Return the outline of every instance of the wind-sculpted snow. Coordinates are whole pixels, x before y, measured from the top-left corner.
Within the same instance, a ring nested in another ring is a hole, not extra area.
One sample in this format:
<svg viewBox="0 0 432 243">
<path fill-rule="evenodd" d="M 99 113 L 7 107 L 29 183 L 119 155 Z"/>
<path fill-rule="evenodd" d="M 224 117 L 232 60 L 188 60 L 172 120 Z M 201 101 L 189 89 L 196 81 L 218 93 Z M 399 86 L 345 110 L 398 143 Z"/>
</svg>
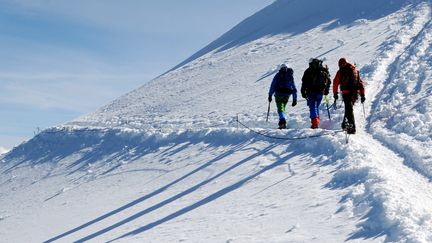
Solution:
<svg viewBox="0 0 432 243">
<path fill-rule="evenodd" d="M 327 185 L 333 188 L 341 188 L 350 186 L 351 190 L 342 200 L 342 207 L 354 208 L 353 213 L 367 213 L 363 216 L 365 220 L 359 224 L 359 230 L 351 235 L 349 239 L 376 237 L 382 235 L 386 235 L 386 242 L 428 242 L 432 240 L 431 230 L 432 226 L 432 205 L 426 202 L 432 199 L 432 195 L 423 191 L 432 189 L 429 179 L 419 175 L 416 171 L 408 170 L 395 155 L 375 142 L 366 142 L 361 140 L 366 138 L 364 137 L 354 141 L 346 151 L 347 156 L 343 158 L 346 163 L 336 172 L 332 181 Z"/>
<path fill-rule="evenodd" d="M 4 242 L 180 242 L 432 242 L 432 171 L 430 107 L 431 103 L 431 1 L 310 1 L 280 0 L 247 19 L 174 69 L 92 113 L 66 124 L 46 130 L 0 157 L 0 237 Z M 300 97 L 296 107 L 287 106 L 287 130 L 276 130 L 277 116 L 273 101 L 267 123 L 267 93 L 269 85 L 280 64 L 285 63 L 294 69 L 295 82 L 299 91 L 303 73 L 310 57 L 324 58 L 333 77 L 337 69 L 337 61 L 342 56 L 357 64 L 366 83 L 366 104 L 355 103 L 357 134 L 348 136 L 339 129 L 343 114 L 342 101 L 330 102 L 330 120 L 324 103 L 321 108 L 321 129 L 310 130 L 309 112 L 305 100 Z"/>
<path fill-rule="evenodd" d="M 7 187 L 9 179 L 16 182 L 8 185 L 30 188 L 45 184 L 61 175 L 67 179 L 58 185 L 55 194 L 44 193 L 43 200 L 57 202 L 74 191 L 83 193 L 80 185 L 105 183 L 108 178 L 124 178 L 119 175 L 138 172 L 155 175 L 146 178 L 170 174 L 173 181 L 164 187 L 110 212 L 94 216 L 94 220 L 88 221 L 84 219 L 72 226 L 65 227 L 63 233 L 42 240 L 55 240 L 74 239 L 80 241 L 76 236 L 83 232 L 91 232 L 81 240 L 91 240 L 97 237 L 107 240 L 114 236 L 123 225 L 132 224 L 138 219 L 168 205 L 175 205 L 177 200 L 193 195 L 195 191 L 208 190 L 212 181 L 217 180 L 225 184 L 233 179 L 225 174 L 237 167 L 243 167 L 237 173 L 251 176 L 220 190 L 196 203 L 146 226 L 137 226 L 135 230 L 118 234 L 119 238 L 135 236 L 142 240 L 147 238 L 150 229 L 171 221 L 185 214 L 190 213 L 222 197 L 228 196 L 241 188 L 244 183 L 249 182 L 253 187 L 244 191 L 248 194 L 258 194 L 270 189 L 272 196 L 266 198 L 273 202 L 278 196 L 270 188 L 277 189 L 277 183 L 269 186 L 261 176 L 265 173 L 274 176 L 288 172 L 276 168 L 288 166 L 289 178 L 296 178 L 296 174 L 303 173 L 309 178 L 301 182 L 309 185 L 311 179 L 324 171 L 336 170 L 335 175 L 317 183 L 317 187 L 346 191 L 340 203 L 339 209 L 335 208 L 336 215 L 352 214 L 353 219 L 360 217 L 367 218 L 356 231 L 339 235 L 340 239 L 370 239 L 384 235 L 390 240 L 398 241 L 402 239 L 417 240 L 430 239 L 428 234 L 419 234 L 418 222 L 410 221 L 414 218 L 423 218 L 423 233 L 430 229 L 431 207 L 420 200 L 414 200 L 422 190 L 432 189 L 426 179 L 405 170 L 402 163 L 396 163 L 389 167 L 386 163 L 400 160 L 381 148 L 379 144 L 370 144 L 370 138 L 362 136 L 351 140 L 350 144 L 345 144 L 345 138 L 336 134 L 329 135 L 323 130 L 312 131 L 308 129 L 281 131 L 259 130 L 269 135 L 290 138 L 308 135 L 326 134 L 322 137 L 284 141 L 263 137 L 247 129 L 233 127 L 178 131 L 171 130 L 142 132 L 138 130 L 124 129 L 68 129 L 62 128 L 45 131 L 6 157 L 7 161 L 14 161 L 1 168 L 4 179 L 0 184 Z M 194 174 L 206 174 L 206 171 L 221 171 L 209 178 L 184 191 L 153 206 L 147 197 L 155 196 L 177 184 L 189 185 L 185 181 Z M 420 177 L 414 182 L 423 181 L 423 185 L 410 185 L 413 181 L 400 180 L 400 172 L 408 178 Z M 242 158 L 252 146 L 257 153 L 256 162 L 250 157 Z M 290 217 L 293 213 L 290 208 L 278 208 L 276 213 Z M 92 231 L 88 231 L 95 225 L 104 223 L 111 222 L 112 226 Z M 122 211 L 131 212 L 135 215 L 122 219 L 118 217 Z M 400 192 L 407 185 L 413 186 L 409 194 Z M 298 168 L 301 164 L 309 166 L 309 173 Z M 237 157 L 241 161 L 233 166 L 229 161 Z M 308 230 L 294 223 L 296 231 Z M 195 161 L 194 157 L 209 160 L 206 163 Z M 148 205 L 143 211 L 136 211 L 136 207 Z M 291 194 L 293 189 L 289 187 L 281 190 Z M 33 171 L 33 178 L 26 178 L 28 171 Z M 314 202 L 320 205 L 327 205 L 321 199 Z M 330 229 L 326 229 L 323 236 L 329 237 Z M 224 157 L 234 157 L 220 164 L 218 160 L 224 161 Z M 158 237 L 162 241 L 173 238 Z M 35 171 L 42 171 L 37 178 Z M 151 163 L 152 159 L 160 162 L 155 164 Z M 294 155 L 284 158 L 285 153 Z M 45 148 L 49 148 L 50 152 L 43 152 Z M 279 159 L 272 164 L 275 156 Z M 261 237 L 253 236 L 256 241 Z M 255 164 L 252 168 L 246 164 Z M 91 196 L 91 200 L 100 201 Z M 39 154 L 30 153 L 37 150 Z M 243 196 L 246 201 L 250 197 Z M 301 239 L 308 239 L 304 235 Z"/>
<path fill-rule="evenodd" d="M 353 1 L 327 0 L 328 1 L 305 0 L 277 0 L 271 5 L 265 8 L 254 15 L 246 19 L 232 29 L 210 44 L 175 67 L 174 69 L 178 68 L 212 51 L 223 51 L 255 41 L 265 37 L 283 34 L 293 35 L 302 34 L 325 23 L 331 23 L 324 29 L 329 30 L 345 25 L 349 26 L 355 24 L 359 19 L 366 20 L 376 20 L 392 13 L 414 2 L 412 1 L 399 0 L 387 2 L 377 2 L 373 0 Z"/>
<path fill-rule="evenodd" d="M 101 128 L 85 129 L 81 128 L 77 129 L 72 128 L 60 127 L 46 130 L 36 136 L 31 140 L 15 149 L 13 153 L 8 154 L 3 158 L 8 161 L 15 161 L 3 173 L 9 173 L 24 166 L 32 166 L 46 163 L 54 165 L 61 162 L 65 158 L 78 154 L 81 158 L 76 160 L 73 165 L 70 165 L 65 172 L 70 173 L 81 170 L 85 171 L 90 165 L 107 163 L 114 160 L 119 161 L 133 161 L 150 152 L 172 143 L 206 143 L 212 146 L 235 144 L 243 140 L 246 135 L 243 130 L 238 130 L 233 128 L 219 129 L 209 129 L 173 131 L 168 129 L 151 131 L 144 131 L 128 129 L 111 129 Z"/>
<path fill-rule="evenodd" d="M 51 241 L 58 240 L 91 240 L 97 237 L 109 240 L 129 232 L 120 229 L 125 225 L 136 225 L 136 230 L 129 233 L 148 240 L 147 232 L 151 228 L 139 227 L 140 219 L 157 210 L 163 210 L 168 206 L 179 211 L 155 221 L 154 225 L 163 225 L 185 214 L 190 215 L 208 205 L 225 206 L 216 202 L 233 194 L 241 193 L 245 202 L 237 202 L 243 204 L 251 199 L 249 194 L 265 195 L 278 187 L 266 178 L 278 178 L 283 181 L 288 171 L 295 179 L 298 166 L 308 168 L 308 172 L 298 176 L 302 178 L 311 176 L 317 178 L 317 170 L 331 170 L 336 166 L 329 162 L 334 161 L 342 154 L 335 152 L 337 142 L 328 142 L 327 135 L 316 138 L 315 142 L 323 143 L 318 151 L 310 142 L 302 139 L 294 143 L 276 142 L 260 136 L 247 129 L 235 128 L 219 128 L 178 131 L 171 130 L 142 132 L 128 129 L 68 129 L 60 128 L 43 132 L 28 143 L 23 145 L 5 158 L 9 162 L 1 167 L 2 179 L 0 183 L 2 189 L 27 190 L 26 195 L 53 206 L 55 218 L 65 214 L 60 208 L 65 206 L 56 205 L 66 197 L 77 195 L 83 202 L 98 206 L 110 198 L 109 194 L 101 196 L 91 195 L 99 192 L 86 193 L 87 187 L 96 187 L 103 191 L 107 190 L 100 186 L 113 180 L 124 188 L 127 175 L 136 173 L 149 181 L 156 180 L 158 183 L 146 184 L 148 194 L 137 193 L 140 183 L 126 187 L 138 198 L 120 207 L 111 209 L 93 216 L 93 221 L 81 216 L 76 223 L 63 225 L 63 233 L 53 229 L 50 238 L 43 231 L 36 239 Z M 302 131 L 292 130 L 287 133 L 280 131 L 267 131 L 270 135 L 292 137 L 325 132 L 306 129 Z M 273 212 L 281 216 L 290 214 L 290 207 L 283 209 L 278 206 L 279 210 Z M 17 212 L 5 211 L 8 221 L 14 221 Z M 159 235 L 160 241 L 171 241 L 175 235 L 169 234 L 164 237 Z M 181 201 L 187 199 L 193 206 L 183 208 Z M 330 202 L 320 204 L 322 208 L 337 207 Z M 42 219 L 50 225 L 52 220 L 46 213 Z M 318 180 L 315 189 L 319 190 L 324 185 Z M 347 232 L 334 237 L 343 240 L 346 236 Z M 336 220 L 327 227 L 336 227 L 340 222 Z M 315 217 L 316 213 L 310 212 L 302 217 Z M 328 152 L 335 155 L 329 157 L 320 155 Z M 308 229 L 297 226 L 298 233 Z M 21 197 L 18 193 L 11 196 L 16 200 Z M 247 217 L 248 211 L 236 213 Z M 6 200 L 3 205 L 9 208 L 10 201 Z M 243 189 L 248 184 L 253 185 L 252 189 Z M 122 213 L 133 214 L 122 219 Z M 330 237 L 330 230 L 322 236 Z M 207 236 L 203 235 L 193 237 L 203 239 Z M 276 202 L 267 196 L 270 204 Z M 305 166 L 304 161 L 315 166 Z M 300 184 L 309 182 L 305 180 L 299 180 Z M 85 194 L 88 199 L 82 198 L 81 193 Z M 27 213 L 27 209 L 23 208 L 21 213 Z M 36 188 L 45 188 L 42 193 Z M 203 229 L 193 224 L 202 233 Z M 94 226 L 99 226 L 98 230 L 92 230 Z M 105 224 L 112 225 L 107 227 L 99 227 Z M 32 216 L 26 222 L 32 223 Z M 29 239 L 22 235 L 19 239 Z M 306 158 L 301 154 L 310 154 Z M 79 238 L 84 232 L 85 238 Z M 275 207 L 269 207 L 266 211 Z"/>
<path fill-rule="evenodd" d="M 401 152 L 406 158 L 406 163 L 428 177 L 432 179 L 432 125 L 431 121 L 432 101 L 432 63 L 431 59 L 432 51 L 432 28 L 430 12 L 425 18 L 425 25 L 416 26 L 418 33 L 402 54 L 390 65 L 388 78 L 385 82 L 382 92 L 378 96 L 378 98 L 370 117 L 371 123 L 371 129 L 378 138 L 396 150 Z"/>
</svg>

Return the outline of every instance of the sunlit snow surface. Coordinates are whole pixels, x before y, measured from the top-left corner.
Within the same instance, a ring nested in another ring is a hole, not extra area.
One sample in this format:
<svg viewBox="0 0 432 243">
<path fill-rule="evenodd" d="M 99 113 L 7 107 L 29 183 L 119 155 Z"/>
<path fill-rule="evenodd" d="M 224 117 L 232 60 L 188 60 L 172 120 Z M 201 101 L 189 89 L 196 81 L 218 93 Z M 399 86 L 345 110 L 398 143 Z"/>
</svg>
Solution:
<svg viewBox="0 0 432 243">
<path fill-rule="evenodd" d="M 241 23 L 174 69 L 92 113 L 66 124 L 44 131 L 0 158 L 0 238 L 2 242 L 104 242 L 108 241 L 123 242 L 338 242 L 349 241 L 384 242 L 432 242 L 432 217 L 431 94 L 432 90 L 431 9 L 430 1 L 315 1 L 297 1 L 279 0 Z M 302 98 L 296 107 L 288 107 L 288 130 L 276 131 L 277 115 L 272 102 L 269 122 L 266 122 L 268 88 L 280 62 L 293 68 L 297 87 L 311 57 L 324 58 L 333 76 L 337 70 L 337 59 L 344 57 L 358 65 L 366 84 L 367 101 L 364 106 L 356 104 L 355 111 L 358 133 L 349 137 L 347 145 L 345 133 L 339 132 L 343 111 L 339 101 L 329 120 L 324 106 L 321 115 L 321 129 L 309 130 L 308 110 Z"/>
</svg>

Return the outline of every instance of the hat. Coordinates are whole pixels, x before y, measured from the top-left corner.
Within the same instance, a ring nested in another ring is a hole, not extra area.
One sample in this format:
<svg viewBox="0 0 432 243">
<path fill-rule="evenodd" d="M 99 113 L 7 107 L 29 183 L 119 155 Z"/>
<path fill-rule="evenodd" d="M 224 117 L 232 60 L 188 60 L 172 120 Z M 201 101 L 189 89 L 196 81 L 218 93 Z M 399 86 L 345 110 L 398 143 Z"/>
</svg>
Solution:
<svg viewBox="0 0 432 243">
<path fill-rule="evenodd" d="M 338 62 L 339 67 L 344 66 L 346 63 L 347 65 L 347 61 L 346 58 L 340 58 Z"/>
</svg>

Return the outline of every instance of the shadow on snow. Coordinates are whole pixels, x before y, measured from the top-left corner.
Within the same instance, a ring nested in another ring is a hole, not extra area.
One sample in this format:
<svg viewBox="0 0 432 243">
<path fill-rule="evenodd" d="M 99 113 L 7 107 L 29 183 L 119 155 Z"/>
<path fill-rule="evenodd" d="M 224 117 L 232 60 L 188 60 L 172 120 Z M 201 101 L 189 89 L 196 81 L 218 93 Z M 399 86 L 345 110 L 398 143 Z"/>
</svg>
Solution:
<svg viewBox="0 0 432 243">
<path fill-rule="evenodd" d="M 233 152 L 238 151 L 247 146 L 247 143 L 239 143 L 227 151 L 222 153 L 211 160 L 205 163 L 179 178 L 163 186 L 156 190 L 120 207 L 94 219 L 66 232 L 52 238 L 44 242 L 52 242 L 60 239 L 96 223 L 125 210 L 143 202 L 165 191 L 176 184 L 180 183 L 182 181 L 203 170 L 217 162 L 232 154 Z M 198 189 L 202 186 L 208 183 L 217 177 L 214 177 L 203 182 L 179 194 L 149 208 L 140 213 L 102 230 L 95 233 L 79 241 L 85 241 L 107 232 L 117 227 L 135 219 L 145 214 L 155 210 L 180 198 Z M 228 172 L 230 170 L 226 170 L 224 173 Z M 235 168 L 236 166 L 232 168 L 231 169 Z M 239 163 L 237 166 L 241 164 Z M 222 174 L 218 175 L 221 176 Z"/>
</svg>

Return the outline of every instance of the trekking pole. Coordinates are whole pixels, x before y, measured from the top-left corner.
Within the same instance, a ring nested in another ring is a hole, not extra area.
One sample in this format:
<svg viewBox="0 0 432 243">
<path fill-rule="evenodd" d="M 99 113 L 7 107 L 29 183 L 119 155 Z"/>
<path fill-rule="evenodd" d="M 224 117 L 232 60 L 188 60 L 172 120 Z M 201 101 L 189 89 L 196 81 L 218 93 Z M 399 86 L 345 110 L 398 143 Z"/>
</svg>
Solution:
<svg viewBox="0 0 432 243">
<path fill-rule="evenodd" d="M 268 122 L 269 115 L 270 111 L 270 106 L 271 102 L 269 102 L 268 105 L 268 109 L 267 113 L 266 122 Z"/>
<path fill-rule="evenodd" d="M 325 98 L 327 110 L 329 119 L 331 121 L 330 111 L 329 104 L 329 99 L 327 94 L 325 97 Z"/>
<path fill-rule="evenodd" d="M 363 111 L 364 117 L 366 120 L 365 110 L 364 103 L 362 103 Z"/>
<path fill-rule="evenodd" d="M 236 118 L 237 126 L 237 130 L 239 127 L 239 116 L 237 112 Z"/>
</svg>

